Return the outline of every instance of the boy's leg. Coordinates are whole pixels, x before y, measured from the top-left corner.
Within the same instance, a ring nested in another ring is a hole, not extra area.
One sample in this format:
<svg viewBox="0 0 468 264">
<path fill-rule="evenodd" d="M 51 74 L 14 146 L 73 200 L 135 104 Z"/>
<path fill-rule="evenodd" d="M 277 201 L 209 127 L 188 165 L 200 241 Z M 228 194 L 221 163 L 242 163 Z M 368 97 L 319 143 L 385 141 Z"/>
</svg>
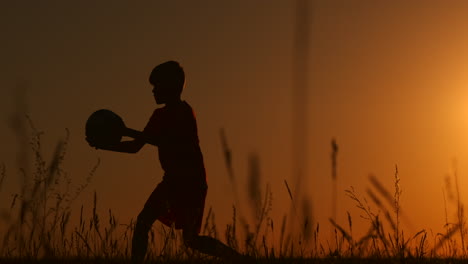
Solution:
<svg viewBox="0 0 468 264">
<path fill-rule="evenodd" d="M 183 237 L 185 245 L 202 253 L 228 260 L 242 260 L 242 255 L 230 247 L 224 244 L 220 241 L 214 238 L 207 236 L 200 236 L 199 233 L 202 223 L 204 206 L 207 189 L 206 185 L 201 187 L 200 185 L 198 189 L 192 188 L 186 193 L 190 193 L 190 197 L 184 197 L 183 201 L 179 201 L 180 209 L 179 218 L 183 231 Z"/>
<path fill-rule="evenodd" d="M 155 189 L 150 196 L 146 202 L 143 209 L 138 216 L 132 240 L 132 263 L 142 263 L 146 254 L 148 243 L 148 233 L 150 230 L 153 223 L 161 216 L 167 213 L 167 191 L 163 183 L 160 183 Z"/>
<path fill-rule="evenodd" d="M 208 236 L 201 236 L 194 232 L 190 230 L 183 230 L 183 235 L 186 246 L 206 254 L 224 259 L 231 260 L 242 260 L 243 256 L 235 250 L 216 239 Z"/>
</svg>

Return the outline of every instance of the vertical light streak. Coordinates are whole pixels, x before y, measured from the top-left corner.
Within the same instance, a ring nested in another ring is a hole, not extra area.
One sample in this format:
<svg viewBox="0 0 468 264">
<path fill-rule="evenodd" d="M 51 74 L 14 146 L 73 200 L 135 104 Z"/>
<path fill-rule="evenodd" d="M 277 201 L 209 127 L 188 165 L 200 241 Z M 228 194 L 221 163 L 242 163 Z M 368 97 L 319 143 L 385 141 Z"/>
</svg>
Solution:
<svg viewBox="0 0 468 264">
<path fill-rule="evenodd" d="M 298 201 L 302 201 L 302 186 L 306 185 L 305 176 L 307 175 L 308 145 L 308 122 L 309 118 L 308 111 L 308 90 L 309 86 L 308 77 L 309 65 L 308 61 L 309 53 L 309 26 L 310 21 L 309 0 L 295 0 L 295 17 L 293 38 L 292 63 L 292 174 L 295 186 L 293 203 L 297 203 Z M 298 206 L 293 204 L 293 208 Z M 292 220 L 290 223 L 293 225 Z"/>
</svg>

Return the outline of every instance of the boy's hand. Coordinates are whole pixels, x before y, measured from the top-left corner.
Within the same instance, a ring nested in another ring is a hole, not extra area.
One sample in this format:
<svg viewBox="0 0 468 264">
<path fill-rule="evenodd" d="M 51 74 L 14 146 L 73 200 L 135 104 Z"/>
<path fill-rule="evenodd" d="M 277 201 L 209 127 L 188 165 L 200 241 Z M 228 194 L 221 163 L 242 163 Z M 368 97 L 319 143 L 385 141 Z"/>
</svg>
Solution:
<svg viewBox="0 0 468 264">
<path fill-rule="evenodd" d="M 86 137 L 86 140 L 90 146 L 95 148 L 96 149 L 102 149 L 102 146 L 99 146 L 99 144 L 93 141 L 88 137 Z"/>
</svg>

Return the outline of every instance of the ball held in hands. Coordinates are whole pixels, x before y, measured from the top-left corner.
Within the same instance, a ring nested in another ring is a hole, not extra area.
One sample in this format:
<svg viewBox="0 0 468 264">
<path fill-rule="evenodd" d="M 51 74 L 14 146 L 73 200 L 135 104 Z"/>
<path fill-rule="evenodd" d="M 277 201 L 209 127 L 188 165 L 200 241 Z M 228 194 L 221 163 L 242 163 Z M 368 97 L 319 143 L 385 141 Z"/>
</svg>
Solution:
<svg viewBox="0 0 468 264">
<path fill-rule="evenodd" d="M 86 140 L 91 147 L 99 148 L 103 148 L 119 143 L 126 128 L 124 123 L 121 117 L 113 112 L 109 110 L 105 109 L 101 109 L 91 114 L 86 123 L 85 132 L 86 136 Z"/>
</svg>

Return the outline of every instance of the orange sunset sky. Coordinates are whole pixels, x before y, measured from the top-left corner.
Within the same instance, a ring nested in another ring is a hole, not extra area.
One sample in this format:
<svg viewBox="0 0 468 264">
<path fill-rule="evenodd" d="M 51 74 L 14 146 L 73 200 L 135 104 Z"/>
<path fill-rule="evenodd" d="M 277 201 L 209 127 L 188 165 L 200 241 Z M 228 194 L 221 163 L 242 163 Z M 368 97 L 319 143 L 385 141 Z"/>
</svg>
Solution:
<svg viewBox="0 0 468 264">
<path fill-rule="evenodd" d="M 3 1 L 0 5 L 0 141 L 0 162 L 5 163 L 7 176 L 0 192 L 0 211 L 10 208 L 11 194 L 19 191 L 17 157 L 19 145 L 9 121 L 13 115 L 28 113 L 37 128 L 43 131 L 43 153 L 48 160 L 58 139 L 64 138 L 68 127 L 70 138 L 64 168 L 76 184 L 82 183 L 99 157 L 101 163 L 91 183 L 74 205 L 90 212 L 94 190 L 98 195 L 98 207 L 104 212 L 111 208 L 121 223 L 127 223 L 138 214 L 148 196 L 163 176 L 154 146 L 146 146 L 136 155 L 97 151 L 89 147 L 84 139 L 84 127 L 87 117 L 96 109 L 107 108 L 121 115 L 129 128 L 142 129 L 156 106 L 147 79 L 153 66 L 168 60 L 178 60 L 186 71 L 187 83 L 183 96 L 194 108 L 198 121 L 199 136 L 207 170 L 209 187 L 205 212 L 212 206 L 221 232 L 231 219 L 234 194 L 224 163 L 219 131 L 224 127 L 232 155 L 242 214 L 249 215 L 247 195 L 248 156 L 256 152 L 260 159 L 261 185 L 271 184 L 273 196 L 272 216 L 279 227 L 283 214 L 289 214 L 290 202 L 284 181 L 292 182 L 292 116 L 294 0 L 242 1 L 59 1 L 40 1 Z M 394 166 L 398 165 L 401 181 L 403 210 L 408 217 L 402 224 L 411 235 L 422 229 L 441 232 L 445 223 L 444 178 L 453 174 L 456 159 L 462 202 L 468 201 L 468 1 L 327 1 L 310 1 L 307 105 L 308 117 L 307 168 L 301 187 L 312 204 L 311 213 L 326 231 L 329 227 L 328 218 L 332 216 L 331 139 L 336 138 L 338 145 L 338 195 L 337 222 L 345 226 L 348 210 L 356 225 L 364 228 L 367 224 L 344 191 L 353 186 L 358 194 L 364 196 L 371 185 L 367 177 L 373 173 L 389 190 L 393 190 Z M 455 207 L 447 197 L 448 218 L 455 221 Z"/>
</svg>

